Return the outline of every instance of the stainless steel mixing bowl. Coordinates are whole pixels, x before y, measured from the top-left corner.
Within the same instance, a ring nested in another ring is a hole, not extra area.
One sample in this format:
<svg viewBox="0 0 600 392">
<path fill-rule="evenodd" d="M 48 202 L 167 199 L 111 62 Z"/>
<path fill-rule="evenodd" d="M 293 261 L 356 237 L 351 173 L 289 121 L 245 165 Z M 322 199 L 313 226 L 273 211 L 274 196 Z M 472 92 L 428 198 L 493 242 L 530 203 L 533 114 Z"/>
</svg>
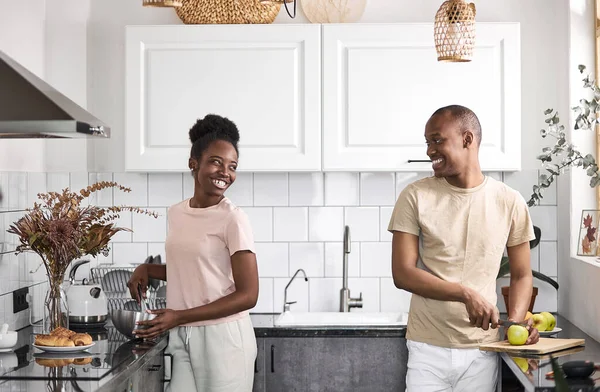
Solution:
<svg viewBox="0 0 600 392">
<path fill-rule="evenodd" d="M 157 315 L 135 311 L 119 309 L 116 309 L 111 312 L 111 316 L 112 322 L 116 329 L 121 333 L 126 336 L 130 338 L 134 338 L 135 337 L 132 332 L 137 329 L 145 329 L 149 327 L 145 326 L 137 325 L 137 322 L 150 320 L 154 319 Z"/>
</svg>

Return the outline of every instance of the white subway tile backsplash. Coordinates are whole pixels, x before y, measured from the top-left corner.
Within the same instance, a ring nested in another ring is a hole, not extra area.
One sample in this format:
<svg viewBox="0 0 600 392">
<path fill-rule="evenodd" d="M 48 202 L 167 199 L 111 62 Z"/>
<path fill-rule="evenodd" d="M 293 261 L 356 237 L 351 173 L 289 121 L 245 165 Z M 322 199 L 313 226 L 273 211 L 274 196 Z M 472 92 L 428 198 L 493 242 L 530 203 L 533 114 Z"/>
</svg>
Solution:
<svg viewBox="0 0 600 392">
<path fill-rule="evenodd" d="M 124 192 L 118 189 L 114 189 L 113 194 L 115 205 L 124 205 L 129 206 L 144 207 L 148 206 L 148 174 L 144 173 L 114 173 L 113 177 L 115 182 L 124 187 L 131 189 L 131 192 Z"/>
<path fill-rule="evenodd" d="M 254 173 L 254 206 L 288 206 L 288 173 Z"/>
<path fill-rule="evenodd" d="M 107 188 L 99 191 L 93 192 L 88 198 L 89 204 L 101 207 L 108 207 L 114 205 L 113 196 L 113 188 Z M 113 173 L 89 173 L 89 186 L 99 182 L 113 182 Z"/>
<path fill-rule="evenodd" d="M 539 246 L 535 248 L 530 250 L 530 258 L 531 266 L 532 270 L 540 271 L 540 246 Z"/>
<path fill-rule="evenodd" d="M 185 173 L 183 173 L 183 199 L 186 200 L 190 198 L 194 195 L 194 185 L 195 187 L 194 178 L 191 172 L 185 172 Z"/>
<path fill-rule="evenodd" d="M 148 176 L 148 205 L 151 207 L 169 207 L 183 200 L 183 178 L 181 173 L 150 173 Z"/>
<path fill-rule="evenodd" d="M 260 242 L 269 242 L 273 241 L 273 208 L 269 207 L 247 207 L 242 210 L 247 214 L 251 224 L 255 241 Z"/>
<path fill-rule="evenodd" d="M 273 209 L 274 219 L 274 241 L 298 242 L 307 241 L 308 239 L 308 207 L 276 207 Z"/>
<path fill-rule="evenodd" d="M 309 278 L 309 281 L 305 281 L 303 275 L 298 274 L 295 280 L 289 285 L 287 293 L 287 302 L 297 301 L 289 306 L 292 311 L 303 312 L 309 311 L 309 282 L 312 278 Z M 274 311 L 278 313 L 283 311 L 285 287 L 291 278 L 274 278 Z"/>
<path fill-rule="evenodd" d="M 532 193 L 533 186 L 538 184 L 538 170 L 537 169 L 533 170 L 523 170 L 519 172 L 508 172 L 504 173 L 504 182 L 505 184 L 521 193 L 521 195 L 528 201 Z"/>
<path fill-rule="evenodd" d="M 387 242 L 361 242 L 361 277 L 391 277 L 391 244 Z"/>
<path fill-rule="evenodd" d="M 289 243 L 255 243 L 259 275 L 261 277 L 289 277 Z"/>
<path fill-rule="evenodd" d="M 343 242 L 329 242 L 325 244 L 325 277 L 336 277 L 341 278 L 343 275 L 343 260 L 344 256 L 343 249 Z M 351 242 L 350 253 L 348 256 L 348 277 L 360 277 L 360 242 Z"/>
<path fill-rule="evenodd" d="M 123 211 L 119 213 L 120 217 L 114 221 L 116 227 L 120 227 L 125 228 L 131 230 L 133 226 L 132 221 L 133 223 L 132 212 L 128 211 Z M 132 242 L 132 232 L 125 230 L 117 233 L 113 236 L 111 241 L 116 242 Z"/>
<path fill-rule="evenodd" d="M 303 269 L 308 277 L 324 277 L 324 243 L 290 243 L 290 264 L 289 272 L 291 276 L 299 269 Z"/>
<path fill-rule="evenodd" d="M 8 188 L 2 190 L 8 194 L 8 209 L 22 209 L 27 208 L 27 201 L 28 197 L 27 192 L 27 173 L 19 172 L 10 172 L 9 175 L 9 184 Z"/>
<path fill-rule="evenodd" d="M 542 205 L 530 208 L 530 214 L 534 225 L 539 227 L 541 231 L 541 239 L 545 241 L 557 241 L 557 206 L 540 206 Z"/>
<path fill-rule="evenodd" d="M 259 291 L 258 300 L 256 306 L 250 312 L 257 313 L 272 313 L 274 310 L 274 296 L 273 278 L 259 278 Z"/>
<path fill-rule="evenodd" d="M 362 292 L 363 304 L 363 308 L 355 308 L 351 310 L 354 312 L 380 312 L 380 278 L 349 278 L 348 282 L 351 298 L 358 298 Z"/>
<path fill-rule="evenodd" d="M 151 208 L 150 210 L 158 214 L 157 218 L 145 214 L 135 213 L 133 214 L 132 225 L 133 235 L 132 240 L 135 242 L 163 242 L 166 240 L 167 222 L 167 212 L 166 208 Z"/>
<path fill-rule="evenodd" d="M 139 242 L 141 243 L 112 243 L 112 258 L 113 264 L 122 264 L 143 263 L 148 255 L 148 250 L 147 243 Z"/>
<path fill-rule="evenodd" d="M 397 172 L 396 175 L 396 185 L 395 202 L 399 195 L 404 188 L 411 183 L 423 178 L 430 177 L 433 173 L 425 172 L 413 173 L 401 172 Z"/>
<path fill-rule="evenodd" d="M 393 206 L 395 202 L 395 178 L 394 173 L 360 173 L 360 205 L 365 206 Z"/>
<path fill-rule="evenodd" d="M 322 206 L 324 202 L 324 179 L 322 173 L 289 173 L 289 206 Z"/>
<path fill-rule="evenodd" d="M 85 188 L 89 185 L 89 174 L 86 172 L 71 172 L 69 176 L 70 180 L 69 183 L 70 190 L 77 193 L 81 190 Z"/>
<path fill-rule="evenodd" d="M 412 295 L 410 292 L 395 287 L 392 278 L 380 278 L 381 290 L 381 312 L 408 312 Z"/>
<path fill-rule="evenodd" d="M 544 274 L 548 276 L 557 276 L 558 264 L 557 256 L 558 252 L 557 247 L 557 242 L 547 242 L 545 241 L 540 243 L 538 247 L 540 256 L 540 267 L 539 271 Z"/>
<path fill-rule="evenodd" d="M 253 173 L 237 173 L 236 179 L 234 182 L 226 192 L 226 195 L 235 205 L 244 207 L 253 205 Z"/>
<path fill-rule="evenodd" d="M 46 173 L 32 172 L 27 175 L 27 207 L 33 207 L 33 203 L 41 201 L 38 198 L 38 193 L 45 193 L 47 189 Z"/>
<path fill-rule="evenodd" d="M 327 172 L 325 175 L 325 205 L 330 206 L 354 206 L 359 205 L 359 173 L 347 173 Z"/>
<path fill-rule="evenodd" d="M 380 207 L 380 241 L 392 241 L 393 234 L 388 231 L 388 226 L 392 215 L 393 207 Z"/>
<path fill-rule="evenodd" d="M 335 278 L 309 278 L 309 310 L 312 312 L 337 312 L 340 308 L 340 290 L 342 287 L 341 279 Z M 358 292 L 353 291 L 352 294 L 358 296 Z M 353 289 L 354 285 L 349 287 Z"/>
<path fill-rule="evenodd" d="M 57 172 L 55 173 L 47 173 L 47 191 L 52 192 L 62 192 L 66 188 L 70 187 L 70 177 L 68 172 Z"/>
<path fill-rule="evenodd" d="M 9 173 L 7 172 L 0 172 L 0 192 L 2 192 L 3 196 L 0 200 L 0 210 L 3 210 L 8 208 L 9 202 L 8 204 L 9 192 L 8 193 L 9 185 Z"/>
<path fill-rule="evenodd" d="M 378 241 L 380 228 L 379 219 L 379 207 L 345 207 L 345 225 L 349 226 L 351 231 L 351 240 L 356 241 Z"/>
<path fill-rule="evenodd" d="M 309 215 L 308 219 L 309 225 L 309 241 L 340 241 L 343 239 L 344 223 L 344 212 L 343 207 L 309 207 Z"/>
</svg>

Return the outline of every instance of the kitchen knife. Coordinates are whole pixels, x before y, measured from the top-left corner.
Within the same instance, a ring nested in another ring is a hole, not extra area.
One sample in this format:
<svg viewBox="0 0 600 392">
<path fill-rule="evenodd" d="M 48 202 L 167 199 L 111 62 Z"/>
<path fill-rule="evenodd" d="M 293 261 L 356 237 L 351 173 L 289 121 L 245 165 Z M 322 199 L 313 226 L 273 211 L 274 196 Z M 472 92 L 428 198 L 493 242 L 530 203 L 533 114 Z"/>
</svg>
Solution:
<svg viewBox="0 0 600 392">
<path fill-rule="evenodd" d="M 516 322 L 500 319 L 498 320 L 498 324 L 506 328 L 508 328 L 513 325 L 519 325 L 527 328 L 528 326 L 529 325 L 525 322 L 520 322 L 522 323 Z"/>
</svg>

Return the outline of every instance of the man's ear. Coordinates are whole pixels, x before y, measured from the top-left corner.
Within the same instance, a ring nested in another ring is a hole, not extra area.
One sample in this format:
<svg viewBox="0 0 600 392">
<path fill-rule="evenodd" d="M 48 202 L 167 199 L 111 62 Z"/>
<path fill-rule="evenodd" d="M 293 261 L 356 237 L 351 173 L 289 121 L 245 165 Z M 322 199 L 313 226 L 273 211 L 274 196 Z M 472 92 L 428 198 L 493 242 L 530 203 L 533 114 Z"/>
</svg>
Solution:
<svg viewBox="0 0 600 392">
<path fill-rule="evenodd" d="M 463 135 L 463 144 L 464 148 L 466 148 L 472 144 L 473 144 L 474 140 L 474 136 L 472 132 L 470 131 L 465 131 Z"/>
</svg>

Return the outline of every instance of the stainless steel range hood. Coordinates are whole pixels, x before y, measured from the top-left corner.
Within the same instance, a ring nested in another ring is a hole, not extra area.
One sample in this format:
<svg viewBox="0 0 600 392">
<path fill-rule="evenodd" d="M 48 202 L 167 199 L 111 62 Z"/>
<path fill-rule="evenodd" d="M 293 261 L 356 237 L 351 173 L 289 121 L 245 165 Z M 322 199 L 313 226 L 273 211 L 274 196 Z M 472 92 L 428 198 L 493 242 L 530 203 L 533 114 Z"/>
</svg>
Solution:
<svg viewBox="0 0 600 392">
<path fill-rule="evenodd" d="M 4 53 L 0 50 L 0 138 L 65 138 L 110 137 L 110 129 L 106 124 L 99 120 Z"/>
</svg>

